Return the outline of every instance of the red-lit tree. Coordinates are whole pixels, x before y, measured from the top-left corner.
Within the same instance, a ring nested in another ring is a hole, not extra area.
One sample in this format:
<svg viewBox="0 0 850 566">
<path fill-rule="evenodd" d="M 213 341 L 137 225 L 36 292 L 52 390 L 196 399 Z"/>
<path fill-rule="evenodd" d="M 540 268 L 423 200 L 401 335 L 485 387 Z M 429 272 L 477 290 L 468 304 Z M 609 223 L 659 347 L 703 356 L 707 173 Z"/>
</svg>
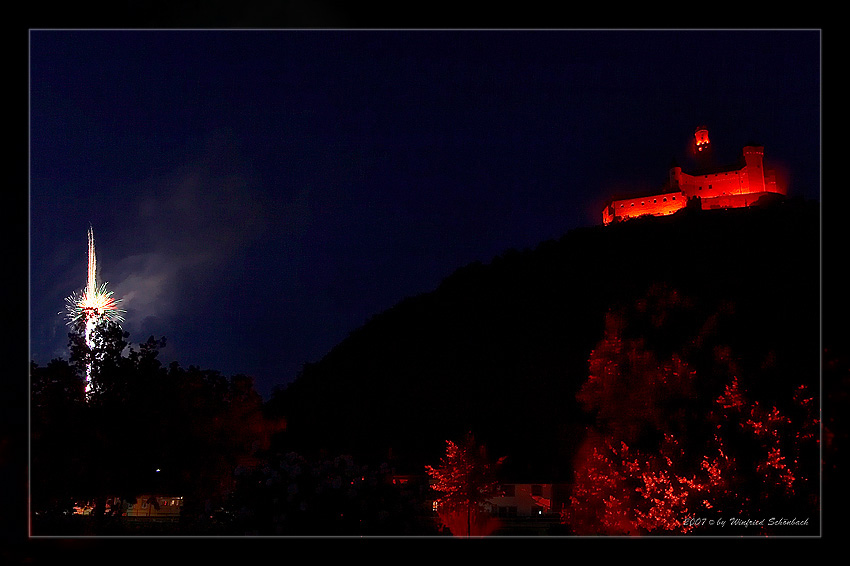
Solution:
<svg viewBox="0 0 850 566">
<path fill-rule="evenodd" d="M 447 441 L 446 453 L 438 467 L 426 466 L 427 473 L 436 483 L 431 487 L 442 494 L 436 501 L 438 514 L 443 524 L 456 536 L 484 536 L 491 533 L 496 528 L 498 521 L 491 516 L 486 506 L 487 501 L 498 494 L 499 486 L 496 473 L 504 458 L 493 462 L 488 458 L 485 448 L 477 445 L 472 433 L 468 433 L 463 442 L 458 444 L 450 440 Z"/>
<path fill-rule="evenodd" d="M 607 317 L 604 337 L 589 357 L 589 378 L 576 397 L 596 418 L 575 460 L 575 482 L 564 520 L 576 534 L 640 535 L 645 534 L 718 534 L 701 528 L 700 519 L 773 516 L 772 512 L 817 515 L 816 478 L 818 417 L 815 396 L 804 385 L 788 391 L 780 385 L 772 385 L 770 403 L 754 399 L 741 384 L 742 371 L 728 347 L 715 342 L 716 317 L 697 327 L 696 335 L 678 337 L 680 352 L 670 348 L 662 355 L 648 345 L 646 337 L 672 322 L 668 315 L 687 307 L 673 291 L 663 290 L 654 308 L 640 302 L 637 310 L 649 315 L 650 322 L 642 327 L 633 313 L 613 312 Z M 629 334 L 625 330 L 630 323 L 639 329 Z M 706 348 L 710 353 L 711 365 L 706 365 Z"/>
</svg>

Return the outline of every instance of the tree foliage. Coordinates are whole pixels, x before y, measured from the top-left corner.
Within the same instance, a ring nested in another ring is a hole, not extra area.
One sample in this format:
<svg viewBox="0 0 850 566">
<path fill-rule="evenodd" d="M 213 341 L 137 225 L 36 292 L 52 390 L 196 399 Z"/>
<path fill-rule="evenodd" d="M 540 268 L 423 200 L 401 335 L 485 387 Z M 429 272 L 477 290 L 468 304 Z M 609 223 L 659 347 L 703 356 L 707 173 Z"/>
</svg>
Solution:
<svg viewBox="0 0 850 566">
<path fill-rule="evenodd" d="M 818 521 L 818 426 L 817 393 L 806 378 L 790 388 L 781 379 L 770 385 L 758 382 L 775 377 L 766 369 L 757 375 L 746 375 L 730 348 L 718 341 L 717 325 L 735 322 L 730 304 L 719 309 L 702 324 L 693 303 L 683 300 L 675 290 L 661 287 L 649 292 L 650 307 L 642 300 L 631 313 L 621 310 L 609 313 L 604 337 L 590 355 L 588 380 L 576 395 L 584 408 L 595 416 L 576 461 L 575 480 L 565 520 L 576 534 L 730 534 L 718 531 L 715 522 L 722 519 L 765 521 L 748 532 L 789 533 L 787 526 L 769 527 L 770 518 L 808 520 L 805 532 L 811 533 Z M 692 332 L 667 334 L 661 331 L 682 314 L 689 318 Z M 666 350 L 660 341 L 650 345 L 644 318 L 666 341 Z M 756 382 L 769 398 L 757 399 L 744 385 Z"/>
<path fill-rule="evenodd" d="M 489 459 L 484 446 L 477 446 L 473 433 L 469 432 L 461 443 L 446 440 L 446 452 L 439 466 L 426 466 L 426 472 L 434 482 L 432 488 L 441 494 L 435 501 L 441 521 L 456 536 L 480 536 L 493 531 L 494 525 L 487 506 L 487 501 L 499 493 L 500 484 L 496 473 L 506 458 L 501 458 L 494 462 Z"/>
</svg>

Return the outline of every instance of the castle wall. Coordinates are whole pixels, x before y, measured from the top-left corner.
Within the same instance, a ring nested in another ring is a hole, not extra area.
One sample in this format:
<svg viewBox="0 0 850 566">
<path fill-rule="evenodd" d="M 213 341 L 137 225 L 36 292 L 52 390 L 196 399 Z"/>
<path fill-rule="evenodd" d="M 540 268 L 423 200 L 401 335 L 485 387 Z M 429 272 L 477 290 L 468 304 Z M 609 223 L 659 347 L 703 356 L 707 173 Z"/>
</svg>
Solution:
<svg viewBox="0 0 850 566">
<path fill-rule="evenodd" d="M 721 208 L 738 208 L 751 206 L 762 197 L 768 194 L 767 192 L 761 192 L 759 193 L 750 193 L 733 195 L 729 195 L 706 199 L 702 199 L 701 204 L 702 209 L 707 210 Z"/>
<path fill-rule="evenodd" d="M 777 182 L 776 175 L 775 171 L 771 170 L 766 170 L 764 179 L 765 187 L 766 192 L 776 193 L 784 195 L 788 194 L 787 193 L 787 187 Z"/>
<path fill-rule="evenodd" d="M 744 194 L 750 192 L 750 175 L 747 167 L 743 169 L 695 176 L 682 173 L 681 190 L 689 197 L 699 197 L 704 199 L 736 194 Z"/>
<path fill-rule="evenodd" d="M 643 197 L 617 200 L 613 201 L 603 214 L 603 222 L 608 225 L 615 217 L 624 220 L 628 218 L 634 218 L 645 215 L 665 215 L 672 214 L 686 205 L 686 198 L 680 191 L 674 191 Z"/>
</svg>

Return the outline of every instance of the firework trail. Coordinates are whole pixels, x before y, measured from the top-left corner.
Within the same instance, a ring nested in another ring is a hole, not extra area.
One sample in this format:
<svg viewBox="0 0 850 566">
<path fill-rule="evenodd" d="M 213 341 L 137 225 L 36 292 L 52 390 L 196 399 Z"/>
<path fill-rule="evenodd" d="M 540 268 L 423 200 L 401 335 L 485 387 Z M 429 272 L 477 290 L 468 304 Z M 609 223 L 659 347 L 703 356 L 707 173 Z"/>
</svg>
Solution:
<svg viewBox="0 0 850 566">
<path fill-rule="evenodd" d="M 86 286 L 82 293 L 75 293 L 66 298 L 68 325 L 75 326 L 81 321 L 85 323 L 85 341 L 90 350 L 93 346 L 93 334 L 96 327 L 100 322 L 107 321 L 120 322 L 124 320 L 122 315 L 124 311 L 118 308 L 119 299 L 114 299 L 112 291 L 107 291 L 105 282 L 97 286 L 97 266 L 92 226 L 88 232 L 88 274 Z M 91 362 L 88 362 L 86 372 L 86 383 L 85 390 L 87 399 L 91 392 Z"/>
</svg>

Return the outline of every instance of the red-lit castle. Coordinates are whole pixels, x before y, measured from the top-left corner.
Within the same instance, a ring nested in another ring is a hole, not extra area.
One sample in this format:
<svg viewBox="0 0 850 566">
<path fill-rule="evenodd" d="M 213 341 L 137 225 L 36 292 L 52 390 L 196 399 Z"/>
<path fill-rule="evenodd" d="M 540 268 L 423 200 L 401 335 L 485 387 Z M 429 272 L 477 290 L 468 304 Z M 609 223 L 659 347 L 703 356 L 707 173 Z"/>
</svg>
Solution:
<svg viewBox="0 0 850 566">
<path fill-rule="evenodd" d="M 646 215 L 658 216 L 671 214 L 687 206 L 689 201 L 698 202 L 701 209 L 736 208 L 751 206 L 763 197 L 771 195 L 787 195 L 787 187 L 776 179 L 775 171 L 764 169 L 763 160 L 764 150 L 763 146 L 747 146 L 743 148 L 743 165 L 737 168 L 719 168 L 712 166 L 710 157 L 712 152 L 707 127 L 698 127 L 695 132 L 693 149 L 698 168 L 692 174 L 684 173 L 681 167 L 674 164 L 669 171 L 669 179 L 659 192 L 614 199 L 608 202 L 603 211 L 603 220 L 605 224 Z"/>
</svg>

